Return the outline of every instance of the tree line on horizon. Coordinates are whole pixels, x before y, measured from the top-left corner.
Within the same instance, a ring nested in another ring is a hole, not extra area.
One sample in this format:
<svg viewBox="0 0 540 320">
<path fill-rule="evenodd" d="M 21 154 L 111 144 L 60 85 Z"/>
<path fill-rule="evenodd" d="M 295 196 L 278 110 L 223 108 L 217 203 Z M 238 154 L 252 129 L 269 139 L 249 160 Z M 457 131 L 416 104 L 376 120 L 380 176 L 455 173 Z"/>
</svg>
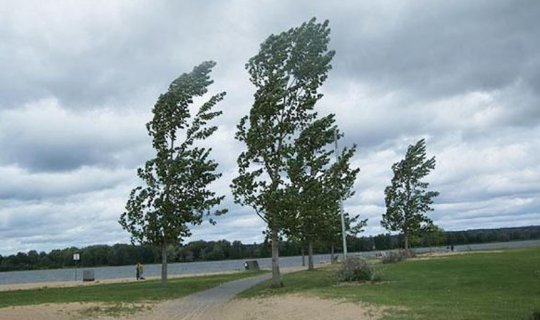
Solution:
<svg viewBox="0 0 540 320">
<path fill-rule="evenodd" d="M 49 269 L 79 267 L 92 267 L 134 265 L 138 262 L 145 264 L 152 264 L 161 262 L 161 251 L 150 245 L 116 244 L 111 246 L 107 245 L 94 245 L 81 248 L 74 247 L 52 250 L 47 253 L 34 250 L 4 256 L 0 255 L 0 272 L 11 271 Z M 167 251 L 168 261 L 173 262 L 215 261 L 220 260 L 269 258 L 271 254 L 271 247 L 269 242 L 245 244 L 240 241 L 204 241 L 200 240 L 191 242 L 182 246 L 170 246 Z M 460 231 L 440 231 L 440 234 L 428 234 L 412 239 L 411 243 L 412 247 L 422 247 L 475 244 L 540 239 L 540 225 L 523 227 L 488 229 L 480 229 Z M 380 234 L 375 236 L 348 237 L 348 248 L 350 252 L 354 252 L 386 250 L 402 248 L 404 240 L 401 235 Z M 298 256 L 307 249 L 299 241 L 281 241 L 279 250 L 282 256 Z M 313 244 L 313 254 L 329 254 L 331 250 L 329 243 L 318 241 Z M 73 259 L 73 253 L 80 253 L 82 259 L 77 264 Z M 341 246 L 337 245 L 336 250 L 342 250 Z"/>
</svg>

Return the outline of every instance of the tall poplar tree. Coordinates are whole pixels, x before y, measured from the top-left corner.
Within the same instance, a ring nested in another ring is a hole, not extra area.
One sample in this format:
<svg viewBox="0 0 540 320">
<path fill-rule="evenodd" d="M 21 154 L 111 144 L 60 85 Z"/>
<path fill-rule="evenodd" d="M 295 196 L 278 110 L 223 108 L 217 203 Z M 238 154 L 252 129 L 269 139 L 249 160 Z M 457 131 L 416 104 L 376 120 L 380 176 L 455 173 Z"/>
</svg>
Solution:
<svg viewBox="0 0 540 320">
<path fill-rule="evenodd" d="M 323 96 L 317 91 L 327 77 L 327 73 L 331 68 L 330 64 L 335 52 L 328 50 L 329 36 L 328 20 L 320 24 L 313 19 L 297 27 L 276 35 L 271 35 L 261 44 L 259 53 L 250 59 L 246 66 L 252 83 L 257 88 L 249 115 L 242 118 L 239 124 L 236 139 L 246 144 L 246 149 L 238 158 L 239 176 L 233 180 L 232 189 L 236 202 L 253 208 L 258 215 L 267 223 L 267 232 L 271 242 L 272 254 L 272 287 L 282 286 L 279 264 L 278 241 L 288 219 L 287 188 L 291 185 L 286 173 L 287 162 L 294 153 L 294 139 L 298 134 L 300 129 L 309 123 L 315 116 L 313 109 L 316 102 Z"/>
<path fill-rule="evenodd" d="M 211 149 L 197 146 L 196 142 L 208 138 L 217 130 L 217 126 L 208 125 L 208 122 L 221 115 L 222 111 L 213 111 L 214 106 L 223 99 L 225 92 L 213 95 L 199 107 L 197 113 L 193 116 L 190 110 L 194 98 L 203 96 L 212 82 L 209 75 L 216 62 L 207 61 L 194 68 L 192 72 L 183 74 L 171 83 L 167 92 L 160 96 L 153 109 L 153 118 L 146 126 L 156 153 L 154 158 L 147 161 L 144 167 L 138 169 L 137 174 L 144 184 L 132 190 L 126 205 L 126 210 L 121 216 L 119 222 L 123 228 L 130 232 L 133 241 L 151 244 L 160 248 L 162 259 L 161 280 L 164 285 L 167 281 L 167 246 L 181 243 L 184 238 L 190 236 L 190 226 L 201 224 L 205 216 L 224 214 L 226 210 L 212 210 L 213 207 L 220 204 L 225 196 L 218 196 L 207 187 L 222 175 L 216 172 L 218 164 L 210 158 Z"/>
<path fill-rule="evenodd" d="M 425 139 L 421 139 L 415 144 L 409 146 L 406 154 L 405 159 L 393 164 L 392 168 L 394 175 L 391 181 L 391 185 L 386 187 L 385 192 L 386 213 L 382 217 L 381 225 L 390 231 L 398 231 L 403 234 L 405 250 L 409 250 L 409 240 L 418 234 L 423 226 L 432 224 L 432 220 L 425 215 L 426 212 L 434 210 L 431 206 L 433 202 L 433 198 L 440 194 L 435 191 L 428 191 L 429 183 L 422 181 L 435 167 L 435 156 L 427 160 Z"/>
</svg>

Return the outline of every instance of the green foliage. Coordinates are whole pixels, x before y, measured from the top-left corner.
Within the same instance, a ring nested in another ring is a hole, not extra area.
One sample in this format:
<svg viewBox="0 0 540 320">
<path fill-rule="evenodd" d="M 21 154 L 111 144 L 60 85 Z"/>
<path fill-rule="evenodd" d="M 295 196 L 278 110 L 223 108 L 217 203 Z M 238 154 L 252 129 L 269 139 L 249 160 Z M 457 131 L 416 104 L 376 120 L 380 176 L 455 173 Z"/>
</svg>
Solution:
<svg viewBox="0 0 540 320">
<path fill-rule="evenodd" d="M 337 277 L 339 281 L 345 281 L 349 282 L 356 281 L 370 281 L 373 279 L 374 273 L 373 267 L 364 259 L 360 257 L 356 256 L 348 256 L 346 260 L 342 263 L 341 267 L 337 273 Z"/>
<path fill-rule="evenodd" d="M 287 207 L 284 190 L 287 186 L 286 179 L 281 175 L 287 170 L 287 163 L 295 151 L 295 143 L 293 139 L 299 132 L 300 128 L 308 124 L 315 116 L 313 110 L 315 103 L 323 96 L 316 91 L 326 78 L 334 52 L 327 49 L 329 30 L 327 21 L 321 24 L 312 19 L 307 23 L 277 35 L 272 35 L 261 45 L 259 53 L 250 59 L 246 66 L 252 83 L 256 86 L 255 100 L 248 116 L 242 118 L 237 128 L 236 139 L 246 144 L 247 150 L 241 153 L 238 159 L 239 175 L 233 181 L 232 188 L 236 202 L 253 207 L 263 220 L 269 223 L 269 227 L 281 229 L 283 220 L 280 215 Z"/>
<path fill-rule="evenodd" d="M 328 299 L 335 299 L 379 305 L 386 308 L 385 319 L 407 319 L 446 320 L 479 319 L 505 320 L 510 319 L 527 319 L 540 309 L 540 301 L 537 296 L 540 283 L 538 268 L 540 264 L 540 247 L 526 249 L 510 250 L 488 253 L 475 253 L 423 260 L 411 260 L 403 263 L 384 265 L 375 265 L 376 273 L 380 267 L 384 272 L 384 281 L 376 284 L 367 283 L 359 286 L 337 286 L 333 267 L 325 268 L 288 274 L 283 277 L 290 286 L 277 290 L 268 289 L 265 283 L 242 293 L 241 297 L 253 297 L 288 294 L 304 294 L 315 295 Z"/>
<path fill-rule="evenodd" d="M 336 162 L 330 164 L 333 151 L 331 146 L 338 134 L 333 114 L 323 118 L 315 120 L 304 128 L 296 140 L 294 156 L 288 161 L 287 172 L 291 182 L 287 195 L 290 202 L 288 218 L 292 220 L 286 224 L 285 233 L 290 237 L 297 238 L 311 246 L 315 240 L 324 240 L 332 242 L 337 236 L 341 235 L 341 223 L 339 207 L 340 201 L 353 195 L 352 189 L 359 170 L 351 167 L 351 159 L 356 150 L 355 146 L 349 149 L 344 149 Z M 351 218 L 346 214 L 347 227 L 356 222 L 358 216 Z M 360 224 L 354 225 L 354 232 L 359 232 L 365 223 L 363 220 Z M 313 265 L 309 263 L 312 270 Z"/>
<path fill-rule="evenodd" d="M 420 241 L 421 245 L 430 247 L 433 246 L 439 246 L 445 244 L 445 235 L 443 229 L 433 224 L 427 224 L 421 231 L 421 237 Z"/>
<path fill-rule="evenodd" d="M 404 160 L 398 162 L 393 164 L 392 169 L 394 174 L 390 186 L 386 187 L 385 192 L 386 213 L 384 214 L 381 223 L 383 227 L 390 231 L 399 231 L 403 233 L 405 240 L 405 250 L 409 247 L 408 238 L 416 236 L 424 225 L 432 224 L 432 220 L 423 214 L 434 209 L 430 206 L 433 202 L 433 198 L 440 194 L 434 191 L 427 191 L 429 183 L 422 181 L 435 167 L 435 157 L 428 159 L 426 157 L 426 149 L 425 140 L 421 139 L 414 145 L 409 146 Z"/>
<path fill-rule="evenodd" d="M 121 216 L 119 221 L 123 228 L 129 231 L 134 241 L 161 246 L 179 243 L 190 234 L 189 226 L 202 223 L 204 216 L 224 214 L 226 210 L 210 211 L 215 206 L 221 203 L 224 197 L 218 196 L 207 187 L 222 175 L 215 172 L 218 164 L 209 158 L 211 149 L 197 146 L 196 142 L 207 138 L 217 130 L 217 126 L 209 126 L 208 122 L 221 115 L 222 111 L 212 111 L 213 107 L 224 98 L 225 92 L 214 95 L 199 107 L 198 112 L 193 116 L 189 109 L 195 97 L 203 96 L 212 82 L 209 76 L 215 62 L 204 62 L 190 72 L 182 75 L 172 82 L 167 92 L 160 96 L 152 111 L 154 117 L 147 125 L 148 132 L 152 139 L 153 146 L 156 151 L 156 157 L 146 162 L 144 167 L 138 169 L 137 174 L 145 184 L 133 189 L 126 205 L 126 211 Z"/>
<path fill-rule="evenodd" d="M 239 175 L 234 179 L 231 187 L 236 202 L 242 205 L 250 206 L 267 224 L 273 252 L 273 256 L 277 258 L 279 235 L 291 220 L 288 216 L 291 212 L 291 200 L 289 195 L 290 179 L 287 175 L 287 166 L 296 151 L 296 139 L 302 130 L 315 119 L 314 105 L 323 96 L 317 91 L 326 78 L 334 52 L 328 49 L 330 28 L 327 21 L 318 23 L 313 19 L 298 27 L 269 37 L 261 44 L 259 53 L 250 59 L 246 65 L 251 81 L 257 88 L 249 115 L 241 118 L 235 138 L 244 143 L 247 149 L 238 156 Z M 273 281 L 278 287 L 281 283 L 277 259 L 273 259 Z"/>
</svg>

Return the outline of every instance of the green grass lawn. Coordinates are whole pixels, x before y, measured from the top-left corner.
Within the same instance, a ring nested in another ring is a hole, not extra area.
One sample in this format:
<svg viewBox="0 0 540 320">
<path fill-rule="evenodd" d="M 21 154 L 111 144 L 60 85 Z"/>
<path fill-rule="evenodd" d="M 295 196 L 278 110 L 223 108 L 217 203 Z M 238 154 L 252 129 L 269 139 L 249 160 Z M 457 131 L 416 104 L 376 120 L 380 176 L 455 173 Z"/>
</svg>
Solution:
<svg viewBox="0 0 540 320">
<path fill-rule="evenodd" d="M 390 309 L 385 319 L 528 319 L 533 312 L 540 311 L 540 247 L 524 249 L 508 250 L 503 252 L 477 253 L 436 258 L 425 260 L 407 261 L 390 265 L 376 264 L 375 269 L 382 273 L 383 281 L 378 283 L 364 283 L 352 286 L 338 284 L 335 275 L 336 267 L 324 268 L 313 271 L 303 271 L 283 276 L 286 288 L 270 289 L 266 283 L 245 291 L 241 296 L 248 297 L 290 293 L 308 293 L 327 298 L 345 298 L 351 301 L 358 301 L 380 305 L 401 307 Z"/>
<path fill-rule="evenodd" d="M 88 302 L 125 303 L 134 303 L 144 301 L 155 301 L 178 298 L 219 285 L 225 282 L 262 274 L 262 272 L 240 272 L 218 275 L 189 277 L 183 278 L 169 279 L 167 287 L 163 287 L 159 280 L 148 280 L 144 281 L 110 284 L 100 284 L 89 286 L 84 286 L 65 288 L 49 288 L 0 292 L 0 308 L 11 306 L 51 303 Z"/>
</svg>

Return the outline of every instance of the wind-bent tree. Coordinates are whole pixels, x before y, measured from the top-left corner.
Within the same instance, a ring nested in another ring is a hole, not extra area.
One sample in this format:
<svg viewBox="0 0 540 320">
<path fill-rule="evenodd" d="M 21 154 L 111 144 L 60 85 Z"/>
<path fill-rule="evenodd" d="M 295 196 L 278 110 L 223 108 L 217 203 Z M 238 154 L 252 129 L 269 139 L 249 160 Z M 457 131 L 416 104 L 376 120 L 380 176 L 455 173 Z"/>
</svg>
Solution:
<svg viewBox="0 0 540 320">
<path fill-rule="evenodd" d="M 217 196 L 207 186 L 222 175 L 216 172 L 218 164 L 210 158 L 211 149 L 197 146 L 195 142 L 208 138 L 217 130 L 217 126 L 208 125 L 208 122 L 222 114 L 222 111 L 213 111 L 213 107 L 224 98 L 225 92 L 215 94 L 199 107 L 198 111 L 193 117 L 189 109 L 195 97 L 203 96 L 212 82 L 209 75 L 216 62 L 207 61 L 194 68 L 192 72 L 183 74 L 171 83 L 167 92 L 160 96 L 152 111 L 154 117 L 146 126 L 156 152 L 155 158 L 147 161 L 144 167 L 138 169 L 137 174 L 145 184 L 132 190 L 126 205 L 126 210 L 121 216 L 119 221 L 123 228 L 131 233 L 132 241 L 151 244 L 161 248 L 162 261 L 161 278 L 163 284 L 167 283 L 167 246 L 181 243 L 184 238 L 190 236 L 190 226 L 201 224 L 205 216 L 224 214 L 226 210 L 211 210 L 223 200 L 224 196 Z"/>
<path fill-rule="evenodd" d="M 335 219 L 339 206 L 340 199 L 348 198 L 354 194 L 352 188 L 359 170 L 351 168 L 350 161 L 356 150 L 355 146 L 349 149 L 344 149 L 335 163 L 331 164 L 331 156 L 334 152 L 331 147 L 334 142 L 337 129 L 333 114 L 315 120 L 303 129 L 295 142 L 295 152 L 293 157 L 288 161 L 287 172 L 291 182 L 289 190 L 291 202 L 289 208 L 292 212 L 289 216 L 290 220 L 285 229 L 285 234 L 301 239 L 308 247 L 308 269 L 313 271 L 313 243 L 317 240 L 324 240 L 323 236 L 339 228 L 341 231 L 341 220 Z"/>
<path fill-rule="evenodd" d="M 386 187 L 385 192 L 386 212 L 383 216 L 381 223 L 383 227 L 390 231 L 398 231 L 403 234 L 405 250 L 408 250 L 410 237 L 414 237 L 420 232 L 422 227 L 427 225 L 432 224 L 432 220 L 427 217 L 425 213 L 434 209 L 430 206 L 433 202 L 433 198 L 440 194 L 435 191 L 428 191 L 429 183 L 421 181 L 435 168 L 435 156 L 427 160 L 425 140 L 421 139 L 414 145 L 409 146 L 406 154 L 405 159 L 393 164 L 392 168 L 394 175 L 391 181 L 391 185 Z"/>
<path fill-rule="evenodd" d="M 272 286 L 282 286 L 279 264 L 278 242 L 280 233 L 284 230 L 288 215 L 286 194 L 290 182 L 286 174 L 287 162 L 294 152 L 294 138 L 298 135 L 298 131 L 316 117 L 313 110 L 315 103 L 323 96 L 317 91 L 327 77 L 327 73 L 331 68 L 330 62 L 335 53 L 327 48 L 330 30 L 327 21 L 318 23 L 313 19 L 297 27 L 276 35 L 272 35 L 261 44 L 259 53 L 250 59 L 246 66 L 252 82 L 257 88 L 249 115 L 242 118 L 239 124 L 236 139 L 244 143 L 247 149 L 238 158 L 239 176 L 233 180 L 232 189 L 236 203 L 251 206 L 266 223 L 272 250 Z"/>
</svg>

